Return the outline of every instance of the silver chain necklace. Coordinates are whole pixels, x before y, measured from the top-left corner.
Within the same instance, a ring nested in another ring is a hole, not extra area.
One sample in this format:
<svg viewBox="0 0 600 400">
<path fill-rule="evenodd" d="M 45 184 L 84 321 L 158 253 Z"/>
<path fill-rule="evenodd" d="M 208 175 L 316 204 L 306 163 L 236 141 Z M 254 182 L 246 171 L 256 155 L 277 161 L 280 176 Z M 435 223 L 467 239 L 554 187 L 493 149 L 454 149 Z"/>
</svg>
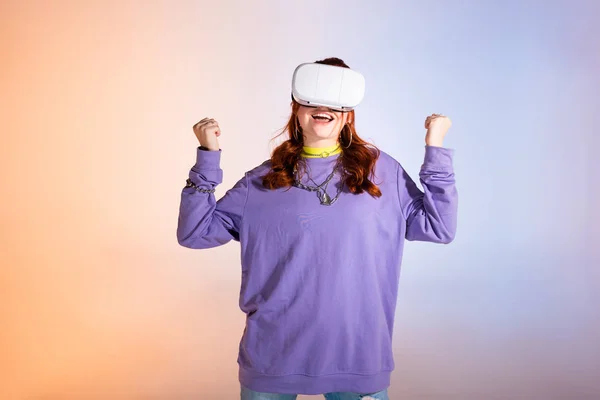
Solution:
<svg viewBox="0 0 600 400">
<path fill-rule="evenodd" d="M 308 178 L 317 186 L 308 186 L 301 183 L 297 177 L 297 169 L 298 168 L 294 167 L 294 186 L 298 187 L 305 190 L 312 191 L 316 191 L 321 205 L 331 206 L 338 198 L 343 188 L 344 184 L 343 179 L 340 185 L 334 198 L 331 198 L 326 192 L 328 184 L 333 177 L 336 171 L 341 163 L 341 157 L 339 157 L 332 171 L 325 180 L 321 184 L 317 184 L 312 178 L 307 171 Z"/>
</svg>

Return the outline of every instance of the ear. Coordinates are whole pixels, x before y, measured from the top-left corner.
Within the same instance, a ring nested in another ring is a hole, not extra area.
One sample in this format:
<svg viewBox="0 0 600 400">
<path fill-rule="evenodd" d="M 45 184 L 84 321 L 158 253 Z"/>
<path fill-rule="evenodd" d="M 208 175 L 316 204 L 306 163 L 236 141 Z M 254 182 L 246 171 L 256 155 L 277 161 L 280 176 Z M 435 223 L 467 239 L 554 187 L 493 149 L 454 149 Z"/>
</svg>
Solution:
<svg viewBox="0 0 600 400">
<path fill-rule="evenodd" d="M 352 113 L 348 112 L 350 113 L 346 113 L 346 123 L 347 123 L 351 124 L 353 120 L 353 116 Z"/>
</svg>

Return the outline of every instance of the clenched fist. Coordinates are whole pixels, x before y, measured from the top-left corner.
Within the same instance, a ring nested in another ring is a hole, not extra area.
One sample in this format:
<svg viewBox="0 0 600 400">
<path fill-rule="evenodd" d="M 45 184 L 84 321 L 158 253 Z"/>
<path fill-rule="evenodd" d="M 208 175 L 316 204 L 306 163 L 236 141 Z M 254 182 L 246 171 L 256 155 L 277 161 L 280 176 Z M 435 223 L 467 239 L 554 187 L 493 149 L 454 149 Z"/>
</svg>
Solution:
<svg viewBox="0 0 600 400">
<path fill-rule="evenodd" d="M 440 114 L 432 114 L 426 118 L 425 123 L 425 127 L 427 131 L 425 140 L 427 145 L 442 147 L 443 140 L 448 130 L 452 126 L 451 120 L 447 117 Z"/>
<path fill-rule="evenodd" d="M 210 118 L 204 118 L 193 126 L 193 130 L 201 146 L 205 147 L 212 151 L 217 151 L 220 149 L 219 144 L 217 139 L 220 135 L 220 129 L 218 123 L 214 119 Z"/>
</svg>

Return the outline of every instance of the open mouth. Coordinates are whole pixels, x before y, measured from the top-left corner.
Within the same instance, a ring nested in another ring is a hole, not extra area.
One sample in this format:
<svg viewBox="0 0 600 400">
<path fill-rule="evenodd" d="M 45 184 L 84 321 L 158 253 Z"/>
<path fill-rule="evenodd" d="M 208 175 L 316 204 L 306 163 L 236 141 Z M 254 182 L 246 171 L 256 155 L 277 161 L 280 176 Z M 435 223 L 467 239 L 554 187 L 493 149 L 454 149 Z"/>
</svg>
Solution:
<svg viewBox="0 0 600 400">
<path fill-rule="evenodd" d="M 332 116 L 327 113 L 315 113 L 317 114 L 313 114 L 312 117 L 313 119 L 319 122 L 326 123 L 330 122 L 334 119 L 333 116 Z"/>
</svg>

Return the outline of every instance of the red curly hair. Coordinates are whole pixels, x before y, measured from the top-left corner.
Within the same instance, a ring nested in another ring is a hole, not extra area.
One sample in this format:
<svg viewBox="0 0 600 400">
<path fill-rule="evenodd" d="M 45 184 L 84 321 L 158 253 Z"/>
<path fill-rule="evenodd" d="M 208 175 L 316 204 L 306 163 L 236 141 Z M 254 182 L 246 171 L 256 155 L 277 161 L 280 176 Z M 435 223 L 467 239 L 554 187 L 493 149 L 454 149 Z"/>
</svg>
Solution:
<svg viewBox="0 0 600 400">
<path fill-rule="evenodd" d="M 375 198 L 382 195 L 380 189 L 368 178 L 374 175 L 374 169 L 376 161 L 379 157 L 380 153 L 379 149 L 358 136 L 355 129 L 355 111 L 349 111 L 350 117 L 348 122 L 341 131 L 339 139 L 342 149 L 341 153 L 345 184 L 351 193 L 356 194 L 366 192 Z M 300 104 L 292 100 L 292 111 L 288 122 L 277 137 L 287 132 L 290 138 L 274 149 L 271 156 L 271 169 L 263 178 L 262 183 L 264 187 L 272 190 L 283 187 L 291 187 L 294 181 L 294 169 L 302 158 L 301 153 L 304 145 L 302 131 L 296 115 Z M 315 62 L 317 63 L 349 68 L 345 62 L 338 58 L 327 58 Z M 296 131 L 300 133 L 298 140 L 293 136 Z M 350 147 L 346 147 L 350 141 Z"/>
</svg>

